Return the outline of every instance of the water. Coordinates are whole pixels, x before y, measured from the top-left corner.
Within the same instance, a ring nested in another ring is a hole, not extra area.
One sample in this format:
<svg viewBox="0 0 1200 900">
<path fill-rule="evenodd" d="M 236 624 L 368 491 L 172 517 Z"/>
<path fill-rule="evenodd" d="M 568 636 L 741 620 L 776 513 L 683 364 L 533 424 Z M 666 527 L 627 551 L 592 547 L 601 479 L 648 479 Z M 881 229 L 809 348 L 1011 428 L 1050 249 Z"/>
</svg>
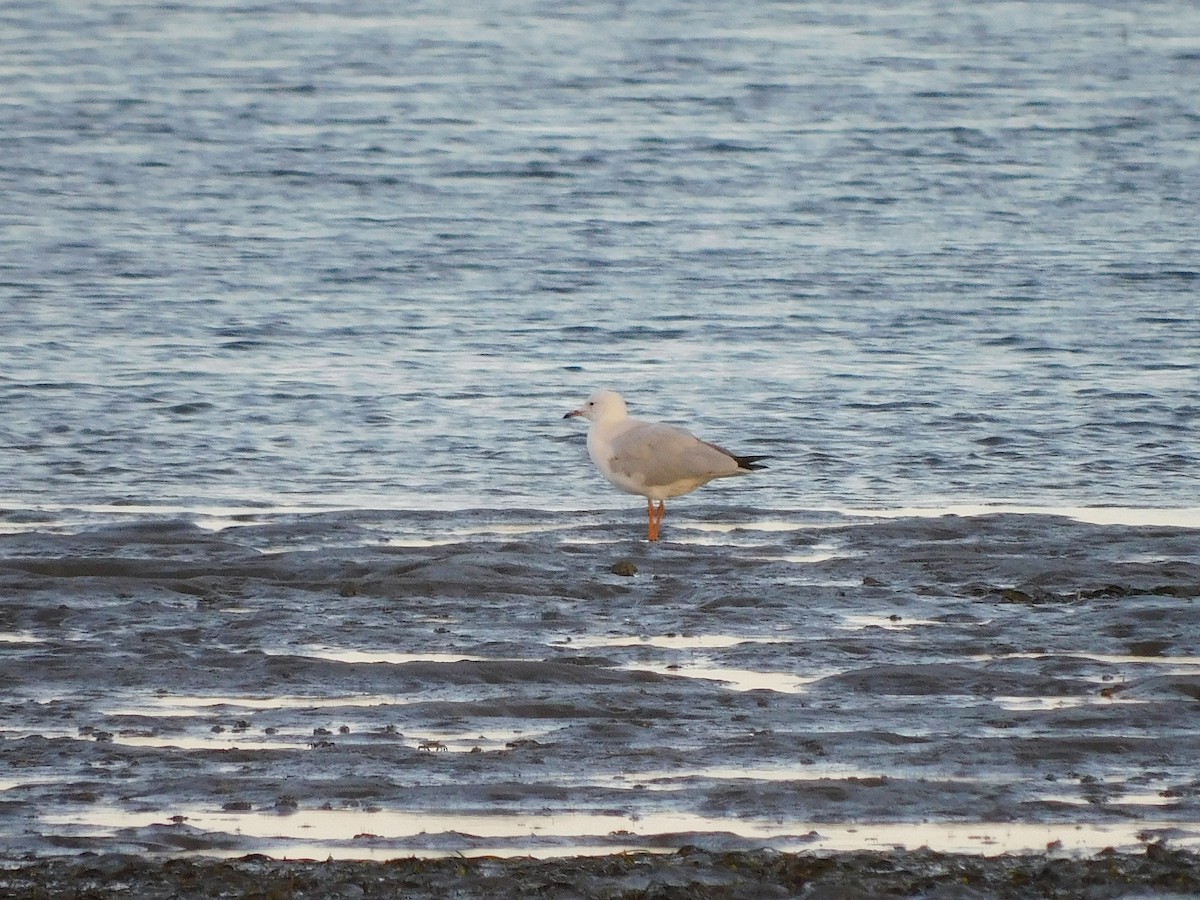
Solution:
<svg viewBox="0 0 1200 900">
<path fill-rule="evenodd" d="M 0 836 L 12 852 L 75 849 L 348 855 L 595 852 L 691 845 L 830 849 L 916 843 L 986 852 L 1138 846 L 1162 838 L 1197 847 L 1200 546 L 1200 264 L 1200 7 L 1182 3 L 538 3 L 207 3 L 12 2 L 0 10 L 0 676 Z M 770 469 L 673 503 L 660 545 L 646 545 L 639 500 L 615 493 L 587 462 L 581 425 L 561 418 L 598 385 L 622 389 L 635 413 L 684 425 L 739 452 L 770 455 Z"/>
<path fill-rule="evenodd" d="M 512 0 L 446 12 L 442 4 L 17 3 L 0 13 L 0 425 L 2 502 L 10 506 L 207 505 L 590 509 L 626 505 L 586 465 L 580 431 L 558 417 L 599 384 L 624 390 L 636 412 L 684 424 L 732 447 L 776 456 L 770 476 L 738 483 L 738 502 L 789 509 L 1012 501 L 1036 505 L 1197 506 L 1198 472 L 1200 164 L 1200 12 L 1192 4 L 872 4 L 538 3 Z"/>
</svg>

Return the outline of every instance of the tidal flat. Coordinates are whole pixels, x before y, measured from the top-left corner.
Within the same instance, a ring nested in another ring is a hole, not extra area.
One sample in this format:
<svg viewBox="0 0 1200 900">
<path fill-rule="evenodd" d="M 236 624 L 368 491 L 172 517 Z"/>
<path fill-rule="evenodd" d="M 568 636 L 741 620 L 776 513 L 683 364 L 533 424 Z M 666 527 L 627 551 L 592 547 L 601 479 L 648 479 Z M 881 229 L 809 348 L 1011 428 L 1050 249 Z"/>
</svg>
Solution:
<svg viewBox="0 0 1200 900">
<path fill-rule="evenodd" d="M 566 857 L 680 851 L 830 854 L 867 851 L 1089 856 L 1200 848 L 1200 651 L 1200 568 L 1196 530 L 1176 525 L 1096 523 L 1056 514 L 866 516 L 835 512 L 725 511 L 719 521 L 694 505 L 652 546 L 608 513 L 582 517 L 534 510 L 423 515 L 385 511 L 249 512 L 191 515 L 57 513 L 53 524 L 11 512 L 0 537 L 0 677 L 5 685 L 0 743 L 0 831 L 9 857 L 104 854 L 390 861 L 402 857 Z"/>
</svg>

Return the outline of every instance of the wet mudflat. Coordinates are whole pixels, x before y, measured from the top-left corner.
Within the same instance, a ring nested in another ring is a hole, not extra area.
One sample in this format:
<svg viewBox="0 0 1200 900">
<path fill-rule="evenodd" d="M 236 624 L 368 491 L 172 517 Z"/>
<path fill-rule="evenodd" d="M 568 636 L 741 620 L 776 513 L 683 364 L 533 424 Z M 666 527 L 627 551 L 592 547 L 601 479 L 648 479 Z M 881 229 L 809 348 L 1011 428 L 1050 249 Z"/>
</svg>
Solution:
<svg viewBox="0 0 1200 900">
<path fill-rule="evenodd" d="M 9 896 L 105 897 L 117 894 L 150 898 L 252 897 L 407 898 L 477 898 L 531 896 L 558 898 L 769 898 L 795 896 L 840 898 L 933 897 L 1122 897 L 1159 898 L 1193 896 L 1200 890 L 1200 870 L 1196 855 L 1152 845 L 1144 855 L 1106 854 L 1084 860 L 1034 856 L 985 858 L 920 851 L 909 853 L 854 852 L 825 857 L 764 852 L 715 852 L 687 848 L 670 855 L 644 853 L 544 861 L 526 859 L 402 859 L 389 862 L 281 861 L 255 856 L 226 861 L 177 859 L 162 863 L 132 856 L 109 855 L 47 860 L 0 868 L 0 887 Z"/>
<path fill-rule="evenodd" d="M 1058 515 L 900 516 L 724 511 L 719 525 L 697 504 L 678 517 L 657 546 L 636 539 L 640 523 L 606 512 L 582 518 L 543 512 L 467 512 L 441 518 L 391 512 L 100 517 L 59 515 L 53 524 L 10 513 L 1 542 L 3 726 L 0 742 L 0 827 L 8 854 L 119 853 L 389 860 L 409 856 L 559 857 L 682 849 L 832 853 L 864 850 L 1077 855 L 1200 847 L 1200 616 L 1200 541 L 1189 527 L 1093 524 Z"/>
</svg>

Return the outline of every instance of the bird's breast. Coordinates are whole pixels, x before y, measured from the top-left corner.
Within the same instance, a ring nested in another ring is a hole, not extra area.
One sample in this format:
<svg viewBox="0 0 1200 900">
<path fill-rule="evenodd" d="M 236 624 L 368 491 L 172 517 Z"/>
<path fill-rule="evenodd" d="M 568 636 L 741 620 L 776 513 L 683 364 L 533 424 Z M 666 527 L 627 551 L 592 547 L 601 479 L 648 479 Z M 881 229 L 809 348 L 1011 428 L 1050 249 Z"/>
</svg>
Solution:
<svg viewBox="0 0 1200 900">
<path fill-rule="evenodd" d="M 633 494 L 645 494 L 643 480 L 621 465 L 621 460 L 614 450 L 612 438 L 604 432 L 594 429 L 589 434 L 587 446 L 590 458 L 605 479 L 622 491 Z"/>
</svg>

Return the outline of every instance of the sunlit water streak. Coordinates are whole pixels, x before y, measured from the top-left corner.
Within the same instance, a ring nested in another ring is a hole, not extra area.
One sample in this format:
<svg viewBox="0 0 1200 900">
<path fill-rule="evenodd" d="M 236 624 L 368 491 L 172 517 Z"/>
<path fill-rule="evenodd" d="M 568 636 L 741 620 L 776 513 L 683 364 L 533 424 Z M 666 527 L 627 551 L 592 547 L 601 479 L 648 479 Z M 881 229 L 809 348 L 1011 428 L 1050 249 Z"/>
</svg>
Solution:
<svg viewBox="0 0 1200 900">
<path fill-rule="evenodd" d="M 746 839 L 766 841 L 783 850 L 917 849 L 923 847 L 942 852 L 985 852 L 989 854 L 1045 851 L 1049 845 L 1062 852 L 1093 851 L 1102 847 L 1136 848 L 1146 845 L 1147 836 L 1169 827 L 1151 821 L 1136 824 L 1072 825 L 997 823 L 814 824 L 802 821 L 729 820 L 691 814 L 669 813 L 632 816 L 610 813 L 474 815 L 469 813 L 444 816 L 429 813 L 355 809 L 260 813 L 234 813 L 188 808 L 179 812 L 189 826 L 269 841 L 278 854 L 301 858 L 393 858 L 397 855 L 436 856 L 452 853 L 505 856 L 525 854 L 534 846 L 539 856 L 553 856 L 555 844 L 573 847 L 576 855 L 661 848 L 661 841 L 638 841 L 659 835 L 678 835 L 682 840 L 694 833 L 727 833 Z M 104 810 L 82 811 L 73 816 L 45 816 L 47 825 L 69 827 L 81 834 L 104 834 L 120 828 L 142 828 L 164 823 L 161 816 Z M 451 849 L 428 848 L 412 840 L 433 837 L 458 845 Z M 1177 847 L 1200 847 L 1200 834 L 1175 837 Z M 587 843 L 600 837 L 614 842 L 593 848 Z M 516 843 L 488 845 L 489 839 Z M 306 842 L 288 846 L 289 840 Z"/>
</svg>

